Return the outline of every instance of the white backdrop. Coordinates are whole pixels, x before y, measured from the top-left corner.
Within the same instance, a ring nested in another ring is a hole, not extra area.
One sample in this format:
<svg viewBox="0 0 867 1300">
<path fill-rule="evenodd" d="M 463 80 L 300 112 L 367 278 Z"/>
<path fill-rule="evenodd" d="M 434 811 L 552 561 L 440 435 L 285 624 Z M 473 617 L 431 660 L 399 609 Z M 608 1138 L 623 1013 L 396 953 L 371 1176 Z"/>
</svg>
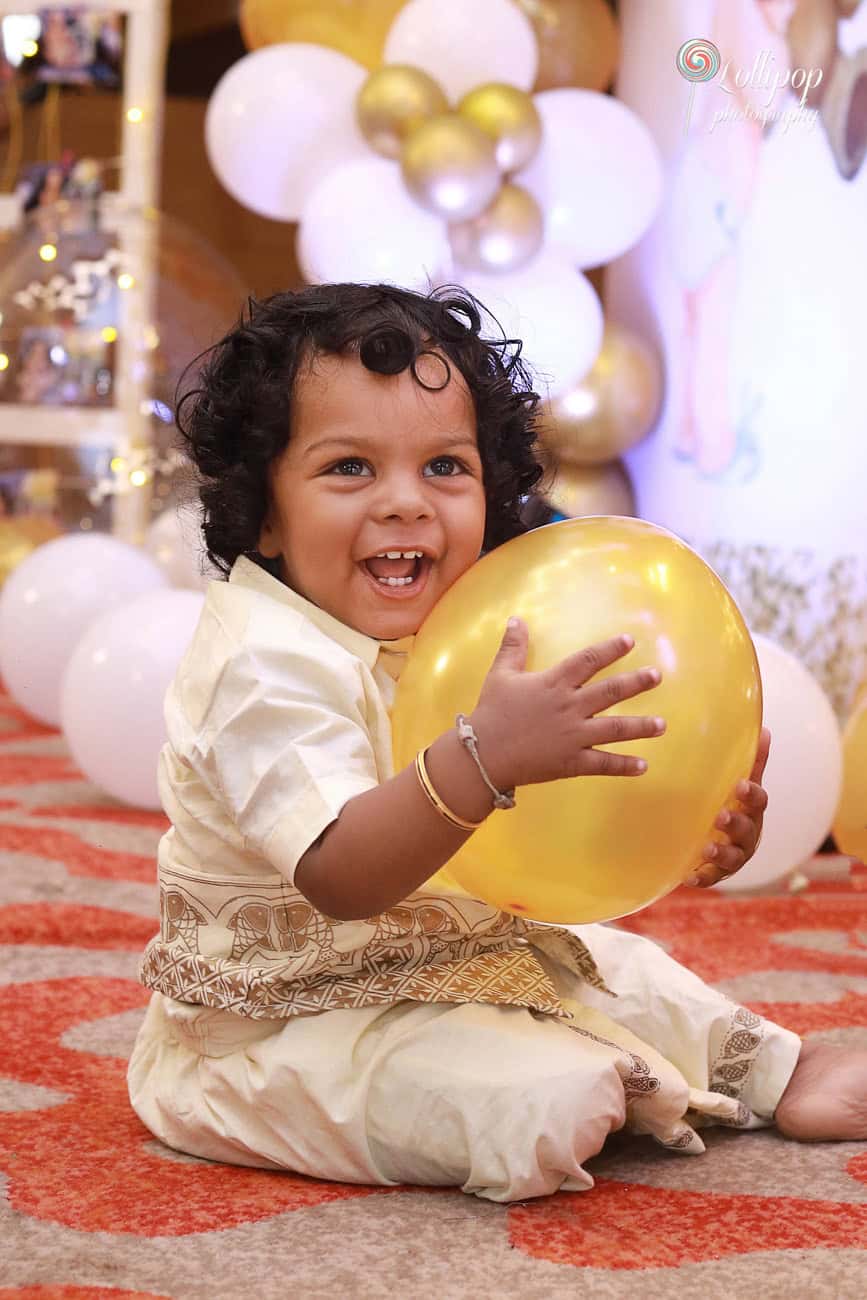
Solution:
<svg viewBox="0 0 867 1300">
<path fill-rule="evenodd" d="M 606 302 L 610 319 L 640 329 L 663 350 L 669 375 L 666 399 L 657 430 L 628 456 L 642 516 L 668 526 L 695 545 L 725 578 L 751 626 L 796 653 L 824 686 L 841 718 L 849 709 L 867 661 L 867 163 L 846 180 L 831 135 L 841 136 L 857 71 L 867 65 L 867 6 L 838 26 L 838 55 L 826 80 L 821 118 L 798 112 L 798 96 L 749 83 L 735 96 L 715 81 L 695 84 L 688 130 L 685 122 L 692 88 L 676 69 L 676 51 L 687 39 L 709 38 L 731 62 L 726 85 L 734 88 L 736 68 L 754 83 L 799 66 L 785 39 L 785 5 L 736 0 L 620 0 L 624 53 L 617 89 L 621 98 L 645 119 L 662 151 L 666 175 L 665 204 L 647 236 L 607 271 Z M 764 107 L 782 115 L 770 128 L 754 120 L 715 120 L 717 111 Z"/>
</svg>

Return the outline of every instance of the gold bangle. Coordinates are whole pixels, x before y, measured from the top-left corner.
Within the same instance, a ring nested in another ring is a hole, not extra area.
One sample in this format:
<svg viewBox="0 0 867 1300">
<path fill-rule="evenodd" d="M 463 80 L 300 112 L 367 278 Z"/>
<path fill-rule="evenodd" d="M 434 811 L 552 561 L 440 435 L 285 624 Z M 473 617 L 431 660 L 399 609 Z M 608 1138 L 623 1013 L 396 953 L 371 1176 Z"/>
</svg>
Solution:
<svg viewBox="0 0 867 1300">
<path fill-rule="evenodd" d="M 452 824 L 464 830 L 475 829 L 483 824 L 484 818 L 477 822 L 468 821 L 459 817 L 442 801 L 432 784 L 424 762 L 425 750 L 418 750 L 415 761 L 415 767 L 421 785 L 432 804 L 440 815 Z"/>
</svg>

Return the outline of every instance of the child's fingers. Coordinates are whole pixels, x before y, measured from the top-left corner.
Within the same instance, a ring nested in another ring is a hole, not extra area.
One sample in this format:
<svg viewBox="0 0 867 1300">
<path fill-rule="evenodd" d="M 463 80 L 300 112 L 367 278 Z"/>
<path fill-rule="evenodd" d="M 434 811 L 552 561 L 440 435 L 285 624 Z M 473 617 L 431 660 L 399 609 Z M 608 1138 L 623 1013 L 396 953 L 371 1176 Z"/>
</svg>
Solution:
<svg viewBox="0 0 867 1300">
<path fill-rule="evenodd" d="M 703 888 L 708 888 L 715 885 L 732 873 L 721 872 L 705 864 L 694 873 L 685 883 L 690 887 Z"/>
<path fill-rule="evenodd" d="M 609 750 L 597 750 L 593 748 L 585 748 L 580 751 L 578 761 L 573 770 L 572 775 L 622 776 L 642 776 L 648 767 L 645 759 L 616 753 Z"/>
<path fill-rule="evenodd" d="M 715 819 L 715 827 L 725 833 L 726 841 L 722 843 L 709 842 L 703 847 L 701 864 L 686 883 L 701 888 L 707 888 L 737 873 L 754 854 L 761 837 L 763 815 L 768 803 L 767 793 L 760 783 L 769 752 L 770 734 L 767 729 L 763 727 L 751 780 L 740 782 L 735 791 L 740 807 L 734 811 L 724 808 Z"/>
<path fill-rule="evenodd" d="M 736 794 L 742 809 L 746 812 L 754 814 L 763 814 L 768 804 L 768 795 L 763 786 L 753 781 L 743 781 L 736 787 Z"/>
<path fill-rule="evenodd" d="M 724 830 L 729 841 L 735 846 L 743 850 L 748 858 L 755 851 L 761 828 L 761 818 L 751 816 L 745 813 L 725 811 L 718 816 L 716 824 L 719 829 Z"/>
<path fill-rule="evenodd" d="M 771 740 L 771 735 L 769 729 L 763 726 L 760 733 L 756 756 L 750 776 L 751 781 L 760 785 L 768 759 Z"/>
<path fill-rule="evenodd" d="M 737 873 L 745 863 L 747 857 L 742 849 L 732 844 L 707 844 L 703 852 L 704 860 L 686 883 L 693 886 L 704 888 L 711 886 Z"/>
<path fill-rule="evenodd" d="M 571 654 L 547 671 L 555 679 L 565 681 L 575 687 L 581 687 L 602 669 L 611 665 L 634 649 L 634 638 L 628 634 L 622 634 L 593 644 Z"/>
<path fill-rule="evenodd" d="M 648 739 L 663 734 L 666 726 L 664 718 L 652 717 L 617 715 L 604 715 L 590 718 L 583 725 L 582 738 L 586 737 L 587 746 L 598 746 L 604 744 L 616 744 L 637 739 Z"/>
<path fill-rule="evenodd" d="M 620 702 L 644 693 L 659 684 L 660 674 L 656 668 L 648 667 L 633 672 L 616 675 L 596 680 L 579 687 L 581 694 L 582 711 L 585 716 L 591 716 L 601 712 Z"/>
</svg>

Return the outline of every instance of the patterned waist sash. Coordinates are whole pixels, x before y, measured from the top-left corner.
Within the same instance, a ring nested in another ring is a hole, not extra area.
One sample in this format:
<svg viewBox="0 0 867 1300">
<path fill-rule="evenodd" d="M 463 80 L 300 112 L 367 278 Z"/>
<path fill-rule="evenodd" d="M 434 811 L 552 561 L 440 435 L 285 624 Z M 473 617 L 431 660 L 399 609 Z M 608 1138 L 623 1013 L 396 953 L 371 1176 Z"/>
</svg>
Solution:
<svg viewBox="0 0 867 1300">
<path fill-rule="evenodd" d="M 419 892 L 378 916 L 365 921 L 342 922 L 323 915 L 280 875 L 251 879 L 220 877 L 179 867 L 160 866 L 160 933 L 146 947 L 140 973 L 143 984 L 177 1000 L 229 1010 L 253 1018 L 280 1018 L 411 1000 L 426 1002 L 480 1002 L 522 1006 L 568 1020 L 569 1016 L 533 948 L 543 951 L 595 987 L 609 992 L 587 947 L 569 930 L 527 922 L 472 898 Z"/>
</svg>

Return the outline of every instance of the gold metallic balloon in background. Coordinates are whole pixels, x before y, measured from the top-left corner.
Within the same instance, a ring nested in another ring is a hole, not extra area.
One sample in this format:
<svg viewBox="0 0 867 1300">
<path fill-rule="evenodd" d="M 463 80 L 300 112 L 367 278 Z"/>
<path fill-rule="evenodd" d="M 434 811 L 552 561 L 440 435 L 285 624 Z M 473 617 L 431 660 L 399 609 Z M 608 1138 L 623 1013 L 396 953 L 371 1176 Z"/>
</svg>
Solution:
<svg viewBox="0 0 867 1300">
<path fill-rule="evenodd" d="M 42 514 L 30 514 L 32 515 L 14 516 L 11 520 L 1 521 L 10 523 L 27 539 L 33 544 L 34 548 L 64 534 L 65 530 L 56 517 Z"/>
<path fill-rule="evenodd" d="M 629 474 L 622 461 L 617 460 L 602 464 L 585 466 L 559 460 L 553 484 L 544 496 L 556 510 L 569 518 L 600 514 L 630 516 L 636 513 L 635 495 Z"/>
<path fill-rule="evenodd" d="M 367 67 L 374 68 L 381 63 L 386 36 L 397 14 L 404 6 L 405 0 L 242 0 L 239 19 L 243 39 L 248 49 L 286 42 L 305 42 L 326 46 L 346 55 Z"/>
<path fill-rule="evenodd" d="M 365 138 L 375 151 L 389 158 L 399 158 L 406 137 L 427 119 L 448 111 L 448 101 L 442 89 L 434 79 L 421 69 L 405 65 L 395 64 L 386 66 L 371 73 L 359 92 L 356 107 L 359 126 Z"/>
<path fill-rule="evenodd" d="M 844 728 L 842 740 L 843 746 L 843 781 L 841 795 L 832 830 L 835 842 L 842 852 L 867 862 L 867 698 L 863 694 L 859 696 L 860 702 Z"/>
<path fill-rule="evenodd" d="M 448 221 L 462 221 L 479 215 L 492 201 L 501 184 L 494 143 L 481 129 L 456 113 L 446 113 L 430 119 L 417 128 L 406 140 L 401 156 L 401 165 L 404 181 L 413 197 L 423 206 Z"/>
<path fill-rule="evenodd" d="M 483 130 L 495 142 L 497 163 L 502 173 L 508 174 L 527 166 L 538 150 L 542 137 L 542 122 L 531 95 L 507 83 L 491 82 L 476 87 L 463 96 L 457 107 L 459 114 Z"/>
<path fill-rule="evenodd" d="M 668 723 L 665 735 L 648 740 L 619 743 L 608 748 L 647 758 L 648 770 L 639 778 L 576 777 L 519 787 L 515 810 L 493 812 L 447 864 L 447 872 L 466 892 L 511 912 L 549 922 L 580 923 L 627 915 L 670 891 L 698 865 L 716 816 L 753 765 L 761 721 L 761 686 L 756 655 L 743 619 L 723 584 L 695 552 L 667 531 L 641 520 L 595 518 L 564 521 L 535 529 L 493 550 L 463 574 L 438 602 L 421 627 L 397 688 L 391 717 L 396 771 L 411 763 L 417 751 L 454 726 L 456 712 L 472 713 L 511 614 L 524 618 L 530 632 L 526 672 L 543 671 L 591 643 L 628 631 L 635 639 L 635 649 L 600 675 L 608 676 L 645 665 L 659 666 L 664 680 L 656 689 L 607 710 L 613 713 L 662 715 Z M 480 752 L 486 739 L 479 727 Z"/>
<path fill-rule="evenodd" d="M 459 264 L 467 268 L 495 272 L 505 272 L 517 269 L 532 259 L 541 247 L 544 235 L 544 217 L 536 199 L 523 187 L 505 182 L 491 204 L 478 216 L 467 221 L 450 225 L 449 232 L 452 251 Z"/>
<path fill-rule="evenodd" d="M 867 80 L 867 46 L 863 46 L 852 56 L 838 51 L 821 103 L 821 118 L 835 164 L 841 177 L 846 180 L 853 180 L 860 170 L 867 153 L 867 113 L 864 109 L 865 87 Z"/>
<path fill-rule="evenodd" d="M 821 103 L 829 84 L 838 48 L 838 16 L 836 0 L 799 0 L 786 29 L 786 38 L 793 68 L 812 69 L 821 68 L 824 74 L 817 85 L 812 85 L 806 96 L 806 103 L 811 107 L 816 107 Z"/>
<path fill-rule="evenodd" d="M 534 89 L 538 91 L 566 86 L 606 91 L 613 82 L 620 58 L 620 33 L 617 21 L 605 0 L 516 0 L 534 26 L 539 54 L 538 71 Z"/>
<path fill-rule="evenodd" d="M 663 392 L 663 372 L 658 353 L 638 335 L 622 326 L 606 323 L 601 351 L 592 368 L 577 386 L 542 404 L 540 411 L 540 436 L 543 442 L 565 460 L 588 465 L 614 459 L 641 440 L 652 428 L 658 416 Z"/>
<path fill-rule="evenodd" d="M 18 565 L 42 544 L 61 535 L 63 531 L 53 520 L 40 516 L 15 516 L 0 519 L 0 588 Z"/>
</svg>

